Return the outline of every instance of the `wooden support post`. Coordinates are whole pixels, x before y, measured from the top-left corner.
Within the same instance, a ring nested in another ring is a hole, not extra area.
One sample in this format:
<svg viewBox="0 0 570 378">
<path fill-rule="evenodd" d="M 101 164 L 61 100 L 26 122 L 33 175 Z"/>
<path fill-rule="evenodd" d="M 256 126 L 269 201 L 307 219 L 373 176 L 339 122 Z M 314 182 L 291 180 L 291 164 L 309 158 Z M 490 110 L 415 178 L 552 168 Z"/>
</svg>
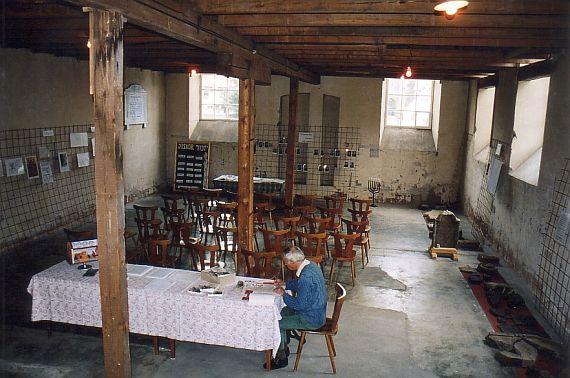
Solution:
<svg viewBox="0 0 570 378">
<path fill-rule="evenodd" d="M 129 342 L 128 305 L 124 234 L 125 219 L 124 206 L 123 156 L 122 151 L 123 127 L 123 16 L 115 12 L 93 10 L 90 25 L 91 47 L 94 51 L 94 119 L 96 144 L 95 165 L 96 207 L 99 261 L 99 270 L 105 373 L 106 377 L 131 377 L 131 368 Z"/>
<path fill-rule="evenodd" d="M 239 112 L 238 135 L 238 229 L 239 245 L 240 249 L 253 250 L 253 196 L 254 192 L 253 181 L 253 167 L 254 163 L 253 156 L 254 130 L 255 114 L 255 101 L 254 97 L 255 87 L 255 81 L 251 79 L 240 79 L 239 90 Z"/>
<path fill-rule="evenodd" d="M 288 137 L 287 140 L 287 159 L 286 170 L 285 193 L 285 204 L 288 206 L 293 206 L 295 168 L 297 123 L 298 91 L 299 84 L 298 79 L 290 78 L 289 107 Z"/>
</svg>

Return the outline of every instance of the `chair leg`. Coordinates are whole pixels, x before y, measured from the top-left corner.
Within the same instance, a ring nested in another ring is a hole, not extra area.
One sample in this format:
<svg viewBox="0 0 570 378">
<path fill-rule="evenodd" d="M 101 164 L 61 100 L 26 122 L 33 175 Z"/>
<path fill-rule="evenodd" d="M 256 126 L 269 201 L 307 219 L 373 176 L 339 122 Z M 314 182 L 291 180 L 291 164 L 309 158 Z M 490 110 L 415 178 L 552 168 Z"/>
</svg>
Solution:
<svg viewBox="0 0 570 378">
<path fill-rule="evenodd" d="M 332 281 L 334 272 L 334 269 L 336 261 L 335 262 L 334 258 L 331 264 L 331 267 L 329 279 L 329 285 L 332 285 Z"/>
<path fill-rule="evenodd" d="M 175 344 L 176 340 L 174 339 L 169 339 L 170 349 L 170 359 L 175 359 Z"/>
<path fill-rule="evenodd" d="M 366 257 L 366 261 L 367 265 L 369 263 L 369 259 L 368 255 L 369 247 L 367 242 L 364 246 L 365 253 Z"/>
<path fill-rule="evenodd" d="M 366 243 L 364 243 L 362 244 L 361 245 L 362 264 L 362 269 L 366 268 L 365 267 L 365 249 L 364 245 Z"/>
<path fill-rule="evenodd" d="M 356 277 L 355 268 L 355 264 L 353 259 L 351 262 L 351 273 L 353 288 L 355 285 L 355 275 Z"/>
<path fill-rule="evenodd" d="M 303 347 L 303 345 L 305 342 L 306 332 L 302 331 L 301 332 L 301 336 L 300 340 L 298 344 L 297 353 L 294 368 L 293 372 L 294 371 L 296 371 L 298 367 L 300 360 Z"/>
<path fill-rule="evenodd" d="M 325 335 L 325 337 L 329 354 L 330 359 L 332 368 L 334 374 L 336 374 L 336 368 L 334 358 L 334 353 L 333 349 L 331 345 L 332 340 L 330 339 L 333 338 L 329 335 Z"/>
<path fill-rule="evenodd" d="M 336 353 L 335 345 L 334 344 L 332 335 L 329 335 L 329 338 L 333 352 L 333 356 L 334 354 L 335 358 L 337 354 Z"/>
</svg>

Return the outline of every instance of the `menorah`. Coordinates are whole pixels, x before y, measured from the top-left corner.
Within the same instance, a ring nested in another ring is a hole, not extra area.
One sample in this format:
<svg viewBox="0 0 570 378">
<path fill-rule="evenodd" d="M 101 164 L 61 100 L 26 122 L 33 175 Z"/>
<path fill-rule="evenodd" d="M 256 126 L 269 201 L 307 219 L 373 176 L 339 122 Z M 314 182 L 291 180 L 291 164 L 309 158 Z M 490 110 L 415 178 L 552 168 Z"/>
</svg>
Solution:
<svg viewBox="0 0 570 378">
<path fill-rule="evenodd" d="M 379 178 L 369 178 L 368 181 L 368 190 L 372 195 L 372 202 L 371 206 L 376 208 L 375 199 L 375 195 L 380 192 L 380 186 L 381 186 Z"/>
</svg>

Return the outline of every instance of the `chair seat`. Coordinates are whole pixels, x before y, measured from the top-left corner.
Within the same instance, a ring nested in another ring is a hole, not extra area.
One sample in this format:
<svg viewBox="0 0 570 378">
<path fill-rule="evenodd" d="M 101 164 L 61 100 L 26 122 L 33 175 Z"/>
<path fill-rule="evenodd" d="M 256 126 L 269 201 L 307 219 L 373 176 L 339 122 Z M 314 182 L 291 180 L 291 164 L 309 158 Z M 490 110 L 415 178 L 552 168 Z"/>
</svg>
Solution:
<svg viewBox="0 0 570 378">
<path fill-rule="evenodd" d="M 312 334 L 336 335 L 338 331 L 338 323 L 334 325 L 332 318 L 326 318 L 326 320 L 325 324 L 321 327 L 315 330 L 302 329 L 298 329 L 298 331 L 307 333 Z"/>
<path fill-rule="evenodd" d="M 363 236 L 355 241 L 354 245 L 358 245 L 358 246 L 366 244 L 368 244 L 368 242 L 369 238 Z"/>
<path fill-rule="evenodd" d="M 188 238 L 189 244 L 195 244 L 200 240 L 198 239 L 193 237 L 189 237 L 191 238 Z M 180 240 L 179 243 L 180 246 L 182 247 L 186 246 L 186 244 L 184 240 Z"/>
</svg>

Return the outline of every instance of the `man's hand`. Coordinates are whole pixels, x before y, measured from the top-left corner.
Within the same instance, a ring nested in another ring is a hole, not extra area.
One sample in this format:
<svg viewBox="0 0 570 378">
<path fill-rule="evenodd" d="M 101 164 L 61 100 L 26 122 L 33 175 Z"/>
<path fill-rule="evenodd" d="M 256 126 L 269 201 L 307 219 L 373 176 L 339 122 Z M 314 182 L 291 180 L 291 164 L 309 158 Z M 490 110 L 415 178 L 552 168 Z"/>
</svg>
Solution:
<svg viewBox="0 0 570 378">
<path fill-rule="evenodd" d="M 275 288 L 279 287 L 283 285 L 283 281 L 277 278 L 274 278 L 274 286 Z"/>
<path fill-rule="evenodd" d="M 285 289 L 284 288 L 279 286 L 274 289 L 274 293 L 278 294 L 279 295 L 283 296 L 285 292 Z"/>
</svg>

